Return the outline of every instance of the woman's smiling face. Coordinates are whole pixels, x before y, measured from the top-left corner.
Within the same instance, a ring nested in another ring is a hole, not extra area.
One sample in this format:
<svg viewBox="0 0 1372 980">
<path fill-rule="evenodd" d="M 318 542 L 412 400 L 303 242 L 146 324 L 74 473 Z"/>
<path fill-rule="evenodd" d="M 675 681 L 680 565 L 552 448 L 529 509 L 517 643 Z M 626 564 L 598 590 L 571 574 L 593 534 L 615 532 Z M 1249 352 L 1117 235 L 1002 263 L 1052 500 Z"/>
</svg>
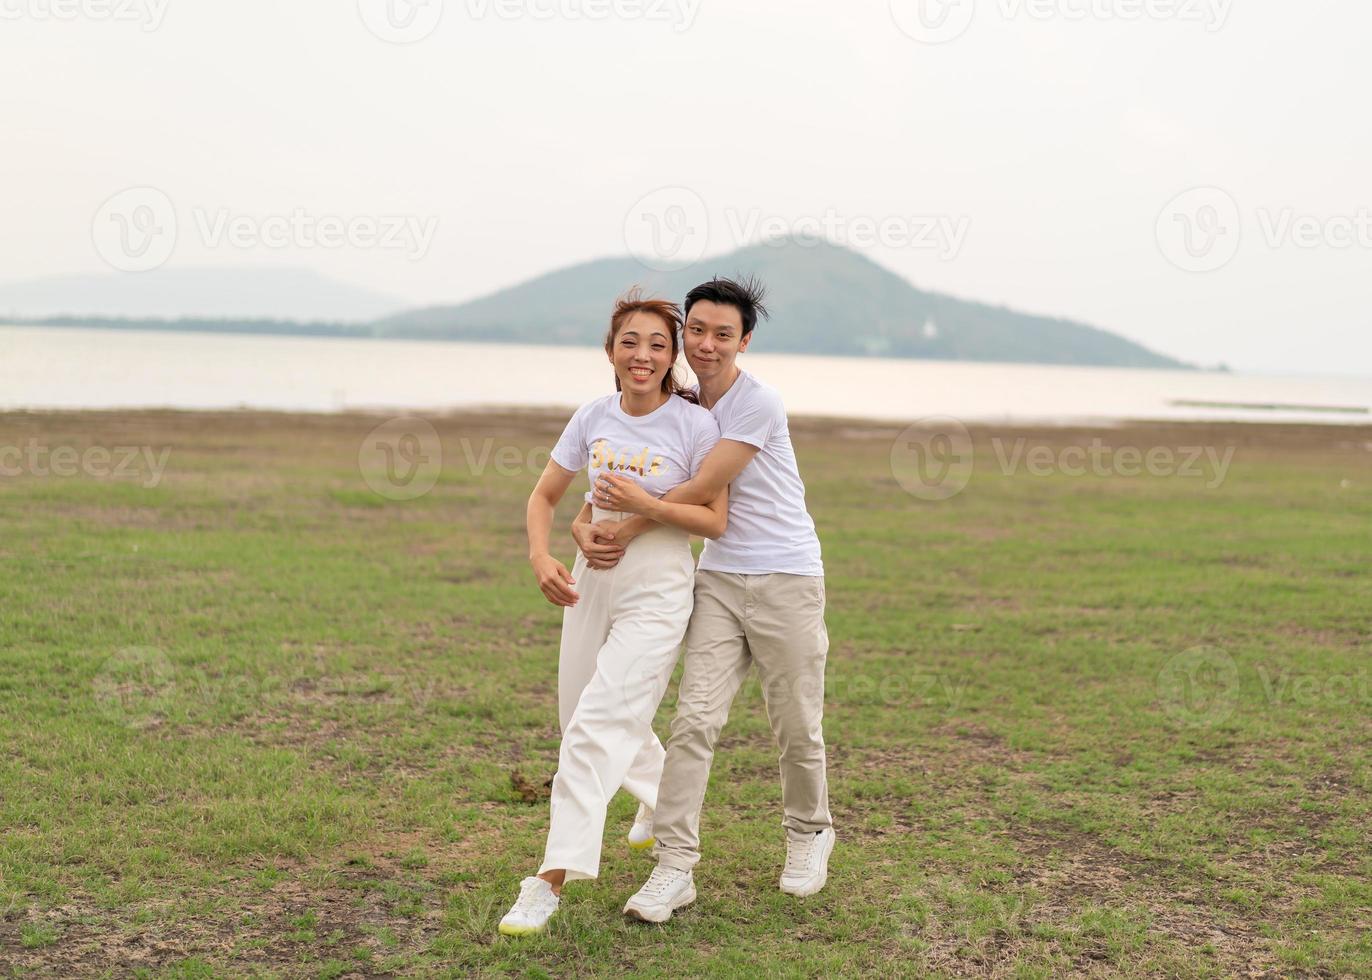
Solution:
<svg viewBox="0 0 1372 980">
<path fill-rule="evenodd" d="M 615 336 L 610 358 L 623 391 L 638 394 L 644 394 L 662 390 L 667 373 L 671 370 L 674 359 L 671 326 L 660 317 L 651 313 L 639 312 L 632 315 Z"/>
</svg>

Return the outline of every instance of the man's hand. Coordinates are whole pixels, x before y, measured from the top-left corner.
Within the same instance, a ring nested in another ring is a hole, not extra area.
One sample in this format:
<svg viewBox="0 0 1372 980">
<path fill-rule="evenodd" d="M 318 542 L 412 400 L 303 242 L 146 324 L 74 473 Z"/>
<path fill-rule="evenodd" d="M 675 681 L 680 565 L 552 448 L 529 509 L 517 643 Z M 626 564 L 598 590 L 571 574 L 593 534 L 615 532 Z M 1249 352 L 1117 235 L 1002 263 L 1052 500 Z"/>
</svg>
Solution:
<svg viewBox="0 0 1372 980">
<path fill-rule="evenodd" d="M 620 474 L 604 473 L 597 479 L 594 489 L 594 496 L 596 504 L 605 509 L 637 514 L 647 515 L 657 499 L 645 491 L 637 482 Z"/>
<path fill-rule="evenodd" d="M 541 590 L 550 603 L 555 605 L 567 607 L 575 605 L 580 596 L 570 587 L 575 583 L 569 571 L 560 561 L 547 554 L 531 557 L 531 564 Z"/>
<path fill-rule="evenodd" d="M 602 522 L 595 524 L 577 522 L 572 525 L 572 534 L 581 553 L 586 557 L 588 567 L 596 569 L 606 569 L 614 567 L 622 557 L 625 549 L 624 545 L 614 540 L 614 532 L 607 532 L 606 526 L 615 522 Z"/>
<path fill-rule="evenodd" d="M 631 517 L 623 521 L 611 521 L 607 520 L 584 526 L 587 530 L 580 532 L 574 531 L 579 543 L 583 535 L 594 538 L 595 544 L 602 548 L 608 548 L 617 554 L 606 553 L 593 558 L 590 553 L 583 551 L 586 555 L 588 567 L 602 569 L 612 568 L 616 566 L 632 541 L 643 528 L 634 529 L 640 519 Z"/>
<path fill-rule="evenodd" d="M 633 518 L 628 518 L 622 521 L 603 520 L 592 526 L 599 529 L 599 536 L 610 540 L 621 549 L 627 549 L 632 541 L 640 532 L 634 529 L 638 522 Z"/>
</svg>

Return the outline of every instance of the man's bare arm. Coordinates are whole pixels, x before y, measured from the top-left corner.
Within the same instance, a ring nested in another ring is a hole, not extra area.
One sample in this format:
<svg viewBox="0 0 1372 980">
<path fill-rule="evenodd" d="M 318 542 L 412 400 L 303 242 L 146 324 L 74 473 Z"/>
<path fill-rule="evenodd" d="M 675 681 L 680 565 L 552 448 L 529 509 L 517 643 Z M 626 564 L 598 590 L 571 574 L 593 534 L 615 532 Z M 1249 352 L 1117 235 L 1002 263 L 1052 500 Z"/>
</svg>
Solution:
<svg viewBox="0 0 1372 980">
<path fill-rule="evenodd" d="M 708 504 L 716 499 L 752 460 L 759 450 L 756 446 L 735 440 L 721 440 L 709 453 L 694 477 L 672 489 L 659 500 L 666 504 Z M 660 522 L 643 515 L 636 515 L 621 524 L 617 538 L 629 540 Z M 607 502 L 606 506 L 613 507 L 613 502 Z"/>
<path fill-rule="evenodd" d="M 662 499 L 666 501 L 693 504 L 706 504 L 714 500 L 723 489 L 733 482 L 759 451 L 759 447 L 741 441 L 722 439 L 709 453 L 697 472 L 691 479 L 669 491 Z"/>
</svg>

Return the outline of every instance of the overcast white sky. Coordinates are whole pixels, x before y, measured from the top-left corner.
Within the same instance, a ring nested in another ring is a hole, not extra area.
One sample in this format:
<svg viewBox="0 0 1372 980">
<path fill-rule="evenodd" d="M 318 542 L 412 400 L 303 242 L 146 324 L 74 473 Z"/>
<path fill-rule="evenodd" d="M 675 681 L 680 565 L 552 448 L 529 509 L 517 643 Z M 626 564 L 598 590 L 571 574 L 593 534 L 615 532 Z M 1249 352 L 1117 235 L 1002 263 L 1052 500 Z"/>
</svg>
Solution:
<svg viewBox="0 0 1372 980">
<path fill-rule="evenodd" d="M 861 251 L 924 288 L 1092 322 L 1184 359 L 1257 371 L 1372 374 L 1372 139 L 1365 103 L 1372 86 L 1372 4 L 1346 0 L 923 0 L 858 0 L 813 6 L 778 0 L 454 0 L 424 9 L 402 0 L 0 0 L 0 280 L 110 270 L 92 242 L 92 224 L 104 201 L 129 187 L 153 186 L 174 202 L 180 229 L 169 265 L 297 264 L 422 303 L 466 299 L 568 263 L 626 252 L 626 224 L 642 196 L 662 187 L 686 187 L 707 209 L 709 252 L 730 250 L 753 219 L 825 219 L 851 239 L 879 220 L 896 231 Z M 193 216 L 296 214 L 349 218 L 400 216 L 437 223 L 421 259 L 405 249 L 214 244 Z M 957 247 L 923 248 L 925 217 L 966 232 Z M 421 40 L 397 45 L 377 36 L 431 29 Z"/>
</svg>

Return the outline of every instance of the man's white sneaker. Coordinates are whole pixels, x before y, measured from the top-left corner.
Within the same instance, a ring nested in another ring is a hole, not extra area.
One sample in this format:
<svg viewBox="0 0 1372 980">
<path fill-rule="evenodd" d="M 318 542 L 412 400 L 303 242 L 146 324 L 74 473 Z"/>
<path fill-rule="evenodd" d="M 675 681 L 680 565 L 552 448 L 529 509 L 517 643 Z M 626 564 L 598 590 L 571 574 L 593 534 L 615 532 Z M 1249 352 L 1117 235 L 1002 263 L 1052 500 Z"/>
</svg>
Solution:
<svg viewBox="0 0 1372 980">
<path fill-rule="evenodd" d="M 810 896 L 820 891 L 827 881 L 827 864 L 836 840 L 832 827 L 813 834 L 795 834 L 788 832 L 786 861 L 779 883 L 781 892 L 798 897 Z"/>
<path fill-rule="evenodd" d="M 543 931 L 552 915 L 556 912 L 560 900 L 546 880 L 536 877 L 526 877 L 522 882 L 519 896 L 513 907 L 501 920 L 498 928 L 501 934 L 509 936 L 521 936 Z"/>
<path fill-rule="evenodd" d="M 654 870 L 645 884 L 626 904 L 623 911 L 626 916 L 648 922 L 660 923 L 668 921 L 674 911 L 688 905 L 696 899 L 692 873 L 659 865 Z"/>
<path fill-rule="evenodd" d="M 653 819 L 655 812 L 644 804 L 640 803 L 635 821 L 628 834 L 628 842 L 631 849 L 640 851 L 651 848 L 655 843 Z"/>
</svg>

